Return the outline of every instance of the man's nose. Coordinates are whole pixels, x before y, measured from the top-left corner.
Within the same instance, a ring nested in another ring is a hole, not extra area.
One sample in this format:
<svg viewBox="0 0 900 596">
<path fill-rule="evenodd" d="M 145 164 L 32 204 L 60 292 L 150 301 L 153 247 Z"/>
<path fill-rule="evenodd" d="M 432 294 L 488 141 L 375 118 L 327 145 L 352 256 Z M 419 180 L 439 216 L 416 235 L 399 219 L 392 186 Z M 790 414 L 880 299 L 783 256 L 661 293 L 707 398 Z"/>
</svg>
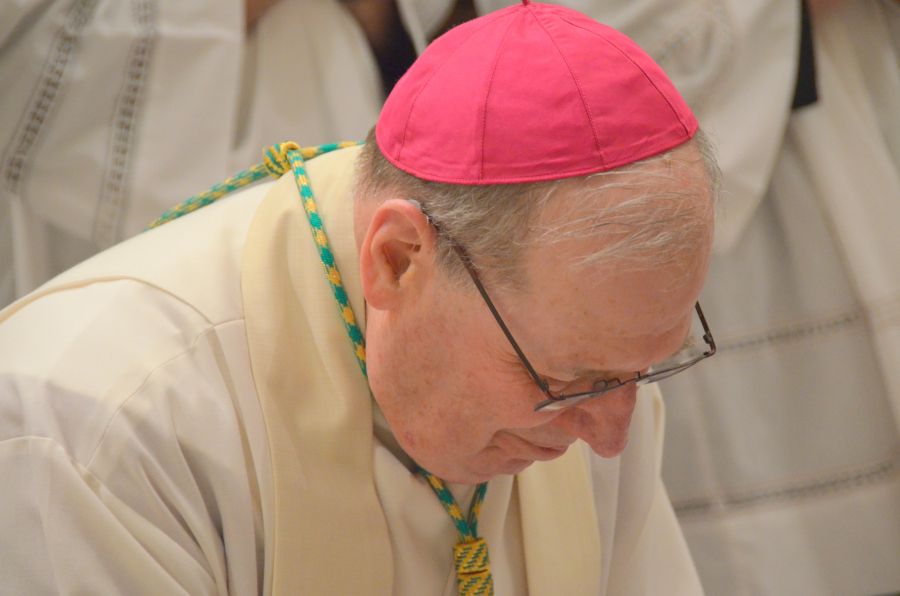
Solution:
<svg viewBox="0 0 900 596">
<path fill-rule="evenodd" d="M 628 431 L 636 403 L 637 388 L 632 382 L 599 397 L 561 411 L 556 421 L 566 432 L 583 440 L 601 457 L 613 457 L 619 455 L 624 449 L 627 443 Z"/>
</svg>

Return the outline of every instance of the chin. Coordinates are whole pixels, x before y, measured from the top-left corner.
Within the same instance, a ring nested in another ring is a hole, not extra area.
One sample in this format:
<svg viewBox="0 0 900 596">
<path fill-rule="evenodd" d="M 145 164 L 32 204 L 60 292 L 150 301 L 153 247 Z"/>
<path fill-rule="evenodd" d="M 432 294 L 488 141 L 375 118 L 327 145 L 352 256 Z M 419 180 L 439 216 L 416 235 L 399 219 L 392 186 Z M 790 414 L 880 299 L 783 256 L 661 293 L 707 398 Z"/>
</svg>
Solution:
<svg viewBox="0 0 900 596">
<path fill-rule="evenodd" d="M 501 461 L 487 463 L 462 472 L 458 479 L 444 479 L 458 484 L 478 484 L 483 482 L 487 482 L 498 476 L 505 475 L 514 475 L 520 473 L 534 463 L 534 460 L 512 459 L 508 459 Z"/>
<path fill-rule="evenodd" d="M 464 457 L 455 461 L 435 461 L 431 464 L 424 463 L 420 464 L 428 471 L 446 482 L 457 484 L 473 485 L 487 482 L 500 475 L 514 475 L 520 473 L 534 463 L 536 459 L 532 457 L 522 457 L 520 453 L 511 454 L 495 447 L 478 453 L 473 456 Z"/>
<path fill-rule="evenodd" d="M 519 473 L 523 471 L 529 467 L 533 464 L 535 460 L 521 460 L 517 459 L 515 460 L 511 460 L 508 465 L 506 471 L 502 472 L 502 474 L 507 475 L 514 475 Z"/>
</svg>

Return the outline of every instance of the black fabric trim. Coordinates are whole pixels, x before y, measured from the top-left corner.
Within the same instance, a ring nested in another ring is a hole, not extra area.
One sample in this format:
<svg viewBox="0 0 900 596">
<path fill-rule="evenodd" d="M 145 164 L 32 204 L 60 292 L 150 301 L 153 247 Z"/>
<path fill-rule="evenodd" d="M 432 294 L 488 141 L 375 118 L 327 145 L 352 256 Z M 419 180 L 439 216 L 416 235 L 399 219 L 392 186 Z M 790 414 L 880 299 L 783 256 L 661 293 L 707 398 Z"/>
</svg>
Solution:
<svg viewBox="0 0 900 596">
<path fill-rule="evenodd" d="M 797 77 L 792 104 L 792 109 L 798 109 L 815 103 L 818 99 L 815 62 L 812 34 L 812 27 L 807 0 L 801 0 L 801 29 Z"/>
<path fill-rule="evenodd" d="M 373 49 L 380 73 L 385 97 L 389 94 L 399 80 L 418 57 L 412 41 L 401 20 L 398 10 L 396 8 L 390 24 L 389 41 L 386 47 Z"/>
</svg>

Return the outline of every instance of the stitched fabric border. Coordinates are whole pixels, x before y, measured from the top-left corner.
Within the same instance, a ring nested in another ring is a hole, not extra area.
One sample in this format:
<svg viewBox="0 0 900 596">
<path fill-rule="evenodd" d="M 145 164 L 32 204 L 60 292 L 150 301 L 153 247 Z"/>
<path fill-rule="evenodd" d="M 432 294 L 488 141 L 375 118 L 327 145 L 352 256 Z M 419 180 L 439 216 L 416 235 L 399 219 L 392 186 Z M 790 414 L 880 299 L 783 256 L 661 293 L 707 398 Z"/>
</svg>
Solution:
<svg viewBox="0 0 900 596">
<path fill-rule="evenodd" d="M 770 346 L 801 341 L 817 336 L 835 333 L 848 326 L 864 322 L 864 316 L 862 311 L 854 311 L 787 326 L 772 329 L 759 334 L 725 339 L 717 341 L 717 349 L 720 354 L 757 350 Z"/>
<path fill-rule="evenodd" d="M 727 495 L 720 498 L 712 498 L 695 499 L 673 502 L 673 507 L 678 518 L 693 518 L 744 510 L 782 502 L 799 501 L 846 492 L 875 484 L 892 480 L 900 476 L 900 452 L 895 452 L 883 460 L 856 470 L 841 472 L 800 483 L 790 484 L 778 488 Z"/>
<path fill-rule="evenodd" d="M 157 37 L 157 2 L 153 0 L 134 0 L 132 6 L 133 15 L 141 33 L 130 50 L 123 86 L 116 103 L 115 118 L 110 135 L 106 171 L 94 222 L 93 241 L 101 248 L 109 247 L 116 242 L 129 190 L 128 176 L 131 159 L 137 139 L 140 104 L 143 95 Z"/>
<path fill-rule="evenodd" d="M 717 342 L 717 349 L 720 354 L 724 354 L 762 349 L 769 346 L 806 340 L 818 336 L 836 333 L 849 326 L 868 323 L 876 327 L 890 327 L 900 325 L 900 292 L 885 297 L 867 305 L 832 315 L 824 315 L 795 324 L 773 328 L 757 334 L 745 334 L 721 338 Z"/>
<path fill-rule="evenodd" d="M 85 25 L 89 22 L 96 4 L 96 0 L 78 0 L 71 5 L 64 24 L 54 37 L 41 75 L 33 92 L 27 108 L 17 128 L 12 141 L 3 157 L 1 178 L 7 191 L 13 194 L 19 194 L 27 176 L 28 162 L 54 107 L 60 96 L 60 88 L 66 73 L 79 49 L 80 39 Z"/>
</svg>

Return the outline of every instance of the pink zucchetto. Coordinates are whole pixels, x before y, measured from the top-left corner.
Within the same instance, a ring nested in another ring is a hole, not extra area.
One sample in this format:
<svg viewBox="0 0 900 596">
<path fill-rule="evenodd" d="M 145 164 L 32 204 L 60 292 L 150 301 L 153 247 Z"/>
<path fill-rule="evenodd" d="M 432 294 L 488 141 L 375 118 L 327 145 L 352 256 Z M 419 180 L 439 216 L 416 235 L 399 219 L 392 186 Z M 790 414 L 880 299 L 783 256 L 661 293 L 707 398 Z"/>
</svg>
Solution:
<svg viewBox="0 0 900 596">
<path fill-rule="evenodd" d="M 398 168 L 419 178 L 438 182 L 468 184 L 520 183 L 557 179 L 605 171 L 658 154 L 688 141 L 697 130 L 697 122 L 682 98 L 659 66 L 628 37 L 572 9 L 528 2 L 501 10 L 456 27 L 433 42 L 394 87 L 376 125 L 376 138 L 383 155 Z"/>
</svg>

